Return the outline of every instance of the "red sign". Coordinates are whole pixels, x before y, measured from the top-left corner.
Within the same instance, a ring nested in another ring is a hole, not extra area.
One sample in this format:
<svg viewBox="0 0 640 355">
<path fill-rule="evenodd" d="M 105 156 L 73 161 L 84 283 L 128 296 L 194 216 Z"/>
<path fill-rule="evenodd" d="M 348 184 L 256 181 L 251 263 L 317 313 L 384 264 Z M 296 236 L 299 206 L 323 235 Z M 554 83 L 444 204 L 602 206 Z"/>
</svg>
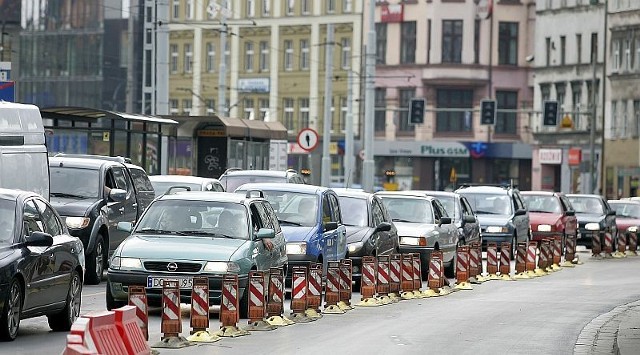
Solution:
<svg viewBox="0 0 640 355">
<path fill-rule="evenodd" d="M 572 166 L 579 165 L 581 162 L 581 149 L 579 148 L 570 148 L 568 152 L 568 164 Z"/>
<path fill-rule="evenodd" d="M 403 22 L 404 18 L 404 4 L 383 4 L 381 7 L 381 23 L 394 23 Z"/>
</svg>

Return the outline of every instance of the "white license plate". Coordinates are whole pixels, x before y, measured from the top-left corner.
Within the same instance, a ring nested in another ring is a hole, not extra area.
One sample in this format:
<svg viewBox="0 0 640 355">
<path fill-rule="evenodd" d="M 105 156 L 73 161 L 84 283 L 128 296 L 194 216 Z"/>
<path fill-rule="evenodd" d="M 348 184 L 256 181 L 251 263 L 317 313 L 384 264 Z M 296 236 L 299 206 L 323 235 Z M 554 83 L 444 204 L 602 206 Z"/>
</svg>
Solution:
<svg viewBox="0 0 640 355">
<path fill-rule="evenodd" d="M 180 289 L 192 289 L 193 283 L 193 279 L 190 277 L 167 277 L 151 276 L 147 276 L 147 288 L 162 288 L 164 280 L 171 281 L 177 281 Z"/>
</svg>

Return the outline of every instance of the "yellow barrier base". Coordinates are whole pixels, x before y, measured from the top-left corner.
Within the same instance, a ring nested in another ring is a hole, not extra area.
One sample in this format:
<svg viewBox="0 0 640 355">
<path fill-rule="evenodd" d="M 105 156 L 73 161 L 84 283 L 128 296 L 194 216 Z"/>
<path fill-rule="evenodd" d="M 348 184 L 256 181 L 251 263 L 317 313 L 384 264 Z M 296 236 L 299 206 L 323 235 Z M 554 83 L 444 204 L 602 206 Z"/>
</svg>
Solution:
<svg viewBox="0 0 640 355">
<path fill-rule="evenodd" d="M 485 282 L 489 280 L 485 277 L 481 275 L 477 275 L 476 278 L 476 279 L 480 284 Z"/>
<path fill-rule="evenodd" d="M 544 276 L 549 274 L 544 270 L 539 268 L 538 268 L 537 267 L 534 271 L 534 273 L 538 276 Z"/>
<path fill-rule="evenodd" d="M 305 311 L 305 315 L 310 318 L 314 318 L 317 319 L 322 318 L 322 314 L 318 313 L 315 309 L 310 308 L 306 310 Z"/>
<path fill-rule="evenodd" d="M 526 272 L 522 272 L 515 275 L 514 278 L 518 280 L 525 279 L 529 279 L 533 278 L 526 273 Z"/>
<path fill-rule="evenodd" d="M 428 290 L 423 291 L 423 296 L 426 298 L 433 297 L 437 297 L 441 295 L 435 291 L 431 289 L 426 289 Z"/>
<path fill-rule="evenodd" d="M 423 296 L 422 291 L 418 290 L 414 290 L 413 293 L 414 294 L 414 298 L 423 298 Z"/>
<path fill-rule="evenodd" d="M 236 326 L 225 326 L 213 334 L 213 335 L 221 337 L 236 337 L 248 335 L 251 334 L 247 331 L 241 329 Z"/>
<path fill-rule="evenodd" d="M 381 306 L 377 299 L 373 298 L 367 298 L 354 305 L 356 306 L 363 307 L 376 307 Z"/>
<path fill-rule="evenodd" d="M 413 292 L 413 291 L 406 291 L 401 293 L 401 298 L 407 300 L 416 298 Z"/>
<path fill-rule="evenodd" d="M 515 281 L 515 278 L 513 278 L 508 274 L 501 274 L 500 276 L 500 280 L 505 281 Z"/>
<path fill-rule="evenodd" d="M 570 261 L 564 261 L 560 266 L 565 267 L 567 267 L 572 268 L 576 266 Z"/>
<path fill-rule="evenodd" d="M 387 305 L 393 302 L 391 298 L 388 296 L 386 295 L 382 295 L 384 296 L 379 296 L 376 298 L 381 305 Z"/>
<path fill-rule="evenodd" d="M 216 335 L 211 334 L 207 331 L 199 331 L 191 335 L 185 339 L 191 342 L 195 342 L 212 343 L 220 340 L 220 337 Z"/>
<path fill-rule="evenodd" d="M 342 314 L 346 313 L 346 311 L 342 309 L 337 305 L 330 305 L 330 306 L 323 308 L 325 309 L 321 312 L 324 314 Z"/>
<path fill-rule="evenodd" d="M 439 288 L 439 295 L 442 296 L 449 295 L 451 293 L 451 289 L 447 286 L 443 286 L 445 287 Z"/>
<path fill-rule="evenodd" d="M 456 285 L 454 288 L 460 290 L 473 290 L 473 288 L 470 283 L 465 281 L 466 282 L 461 282 L 461 283 Z"/>
<path fill-rule="evenodd" d="M 490 274 L 488 277 L 489 280 L 500 280 L 501 278 L 496 274 Z"/>
<path fill-rule="evenodd" d="M 622 252 L 618 251 L 613 254 L 613 258 L 625 258 L 626 256 L 626 254 Z"/>
<path fill-rule="evenodd" d="M 345 311 L 351 310 L 355 308 L 354 307 L 350 305 L 343 301 L 339 301 L 337 304 L 339 308 Z"/>
<path fill-rule="evenodd" d="M 551 266 L 552 270 L 556 271 L 560 271 L 561 269 L 561 267 L 557 264 L 552 264 Z"/>
<path fill-rule="evenodd" d="M 292 321 L 285 317 L 281 316 L 273 316 L 266 319 L 266 322 L 271 325 L 276 326 L 287 326 L 295 323 L 292 322 Z"/>
<path fill-rule="evenodd" d="M 251 323 L 244 327 L 243 328 L 244 330 L 251 331 L 268 331 L 277 329 L 277 326 L 269 324 L 266 320 L 260 320 Z"/>
<path fill-rule="evenodd" d="M 629 256 L 636 256 L 638 255 L 636 251 L 628 251 L 630 250 L 626 251 L 626 255 Z"/>
<path fill-rule="evenodd" d="M 535 271 L 529 270 L 527 272 L 526 270 L 526 275 L 530 277 L 531 278 L 539 277 L 541 275 L 536 274 Z"/>
</svg>

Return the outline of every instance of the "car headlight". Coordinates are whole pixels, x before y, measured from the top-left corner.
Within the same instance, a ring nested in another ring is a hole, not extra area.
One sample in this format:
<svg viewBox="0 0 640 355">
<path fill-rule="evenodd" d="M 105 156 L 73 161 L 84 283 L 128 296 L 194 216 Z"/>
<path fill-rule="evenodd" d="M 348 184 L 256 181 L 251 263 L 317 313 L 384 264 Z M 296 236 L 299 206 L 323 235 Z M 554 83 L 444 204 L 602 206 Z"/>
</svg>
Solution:
<svg viewBox="0 0 640 355">
<path fill-rule="evenodd" d="M 636 226 L 631 226 L 627 228 L 627 231 L 631 233 L 636 233 L 638 231 L 638 227 Z"/>
<path fill-rule="evenodd" d="M 137 258 L 133 258 L 123 257 L 114 256 L 111 260 L 109 267 L 115 270 L 142 270 L 142 265 L 141 260 Z"/>
<path fill-rule="evenodd" d="M 286 250 L 287 254 L 302 255 L 306 254 L 307 250 L 307 244 L 308 243 L 305 242 L 301 243 L 287 243 L 286 246 Z"/>
<path fill-rule="evenodd" d="M 234 262 L 207 262 L 204 268 L 203 272 L 220 273 L 237 273 L 240 271 L 240 267 Z"/>
<path fill-rule="evenodd" d="M 537 230 L 540 232 L 551 232 L 552 226 L 548 224 L 539 224 Z"/>
<path fill-rule="evenodd" d="M 585 229 L 588 230 L 596 231 L 600 230 L 600 227 L 599 223 L 588 223 L 585 225 Z"/>
<path fill-rule="evenodd" d="M 364 244 L 361 242 L 358 242 L 354 243 L 348 244 L 348 252 L 350 253 L 354 253 L 358 251 L 362 248 Z"/>
<path fill-rule="evenodd" d="M 508 231 L 508 227 L 502 226 L 489 226 L 486 228 L 486 232 L 489 233 L 507 233 Z"/>
<path fill-rule="evenodd" d="M 65 220 L 66 225 L 70 228 L 75 229 L 81 229 L 87 227 L 90 223 L 90 218 L 86 217 L 66 217 Z"/>
<path fill-rule="evenodd" d="M 422 237 L 400 237 L 399 243 L 401 244 L 415 246 L 426 246 L 426 238 Z"/>
</svg>

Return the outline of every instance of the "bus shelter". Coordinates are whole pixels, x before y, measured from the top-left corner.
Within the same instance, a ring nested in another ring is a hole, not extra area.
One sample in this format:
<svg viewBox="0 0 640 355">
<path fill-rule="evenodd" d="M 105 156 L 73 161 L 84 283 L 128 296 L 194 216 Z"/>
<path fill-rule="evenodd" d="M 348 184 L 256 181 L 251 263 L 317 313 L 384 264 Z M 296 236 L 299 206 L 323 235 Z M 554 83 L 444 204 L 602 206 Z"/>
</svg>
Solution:
<svg viewBox="0 0 640 355">
<path fill-rule="evenodd" d="M 130 158 L 132 163 L 143 167 L 149 175 L 166 173 L 168 166 L 167 148 L 169 140 L 168 134 L 172 132 L 171 127 L 177 126 L 178 122 L 169 118 L 127 113 L 80 107 L 49 107 L 40 109 L 45 129 L 47 148 L 51 156 L 58 153 L 77 154 L 89 154 L 113 156 L 121 156 Z"/>
</svg>

